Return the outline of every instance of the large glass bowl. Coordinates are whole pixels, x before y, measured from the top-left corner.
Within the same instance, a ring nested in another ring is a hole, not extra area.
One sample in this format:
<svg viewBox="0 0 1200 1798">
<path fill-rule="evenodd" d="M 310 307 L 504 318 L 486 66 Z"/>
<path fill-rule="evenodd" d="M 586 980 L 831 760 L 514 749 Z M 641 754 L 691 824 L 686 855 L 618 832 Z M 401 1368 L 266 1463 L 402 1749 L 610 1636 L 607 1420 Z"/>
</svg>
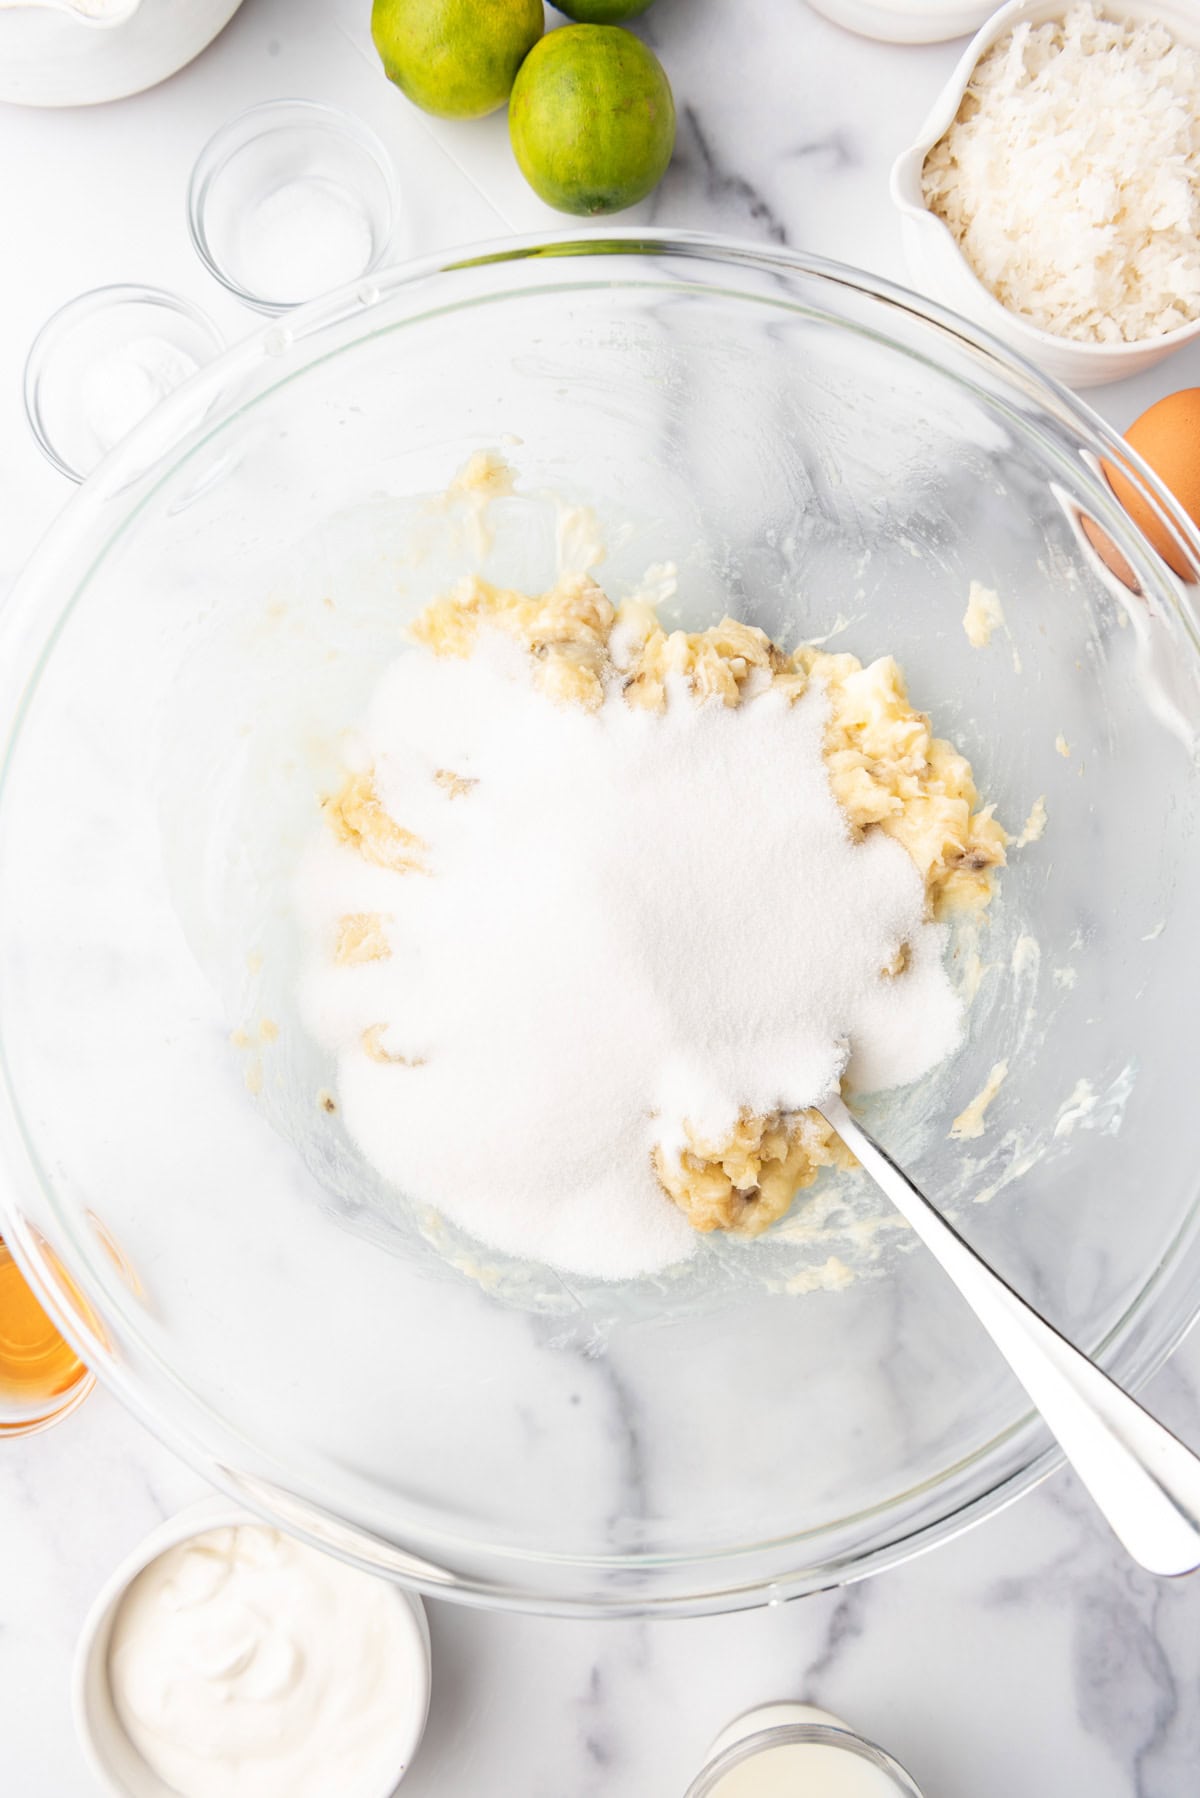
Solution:
<svg viewBox="0 0 1200 1798">
<path fill-rule="evenodd" d="M 99 1376 L 223 1487 L 343 1553 L 431 1589 L 491 1603 L 615 1611 L 736 1607 L 863 1576 L 947 1535 L 1025 1489 L 1053 1463 L 1046 1434 L 956 1294 L 859 1177 L 816 1188 L 778 1240 L 710 1242 L 684 1275 L 620 1288 L 554 1279 L 490 1255 L 374 1183 L 317 1097 L 331 1075 L 296 1017 L 291 880 L 348 727 L 416 606 L 472 564 L 544 581 L 554 556 L 554 494 L 594 508 L 610 542 L 602 577 L 619 594 L 653 561 L 679 564 L 679 616 L 703 623 L 730 609 L 777 635 L 901 660 L 915 699 L 964 750 L 1014 834 L 1045 796 L 1045 835 L 1014 851 L 989 924 L 956 938 L 956 978 L 976 987 L 969 1041 L 948 1070 L 871 1111 L 878 1130 L 1000 1270 L 1118 1378 L 1137 1385 L 1181 1337 L 1200 1294 L 1192 1029 L 1200 1004 L 1193 927 L 1200 891 L 1192 722 L 1200 715 L 1200 658 L 1187 594 L 1117 508 L 1098 468 L 1117 441 L 1077 402 L 949 315 L 850 270 L 718 241 L 615 234 L 411 266 L 297 314 L 227 354 L 165 405 L 78 493 L 10 601 L 0 628 L 0 702 L 6 747 L 0 801 L 0 1202 L 3 1234 Z M 473 450 L 502 447 L 527 498 L 501 501 L 491 522 L 434 499 Z M 1007 624 L 975 649 L 962 625 L 972 579 L 999 593 Z M 1003 1061 L 1008 1070 L 977 1137 L 951 1139 L 950 1124 Z"/>
</svg>

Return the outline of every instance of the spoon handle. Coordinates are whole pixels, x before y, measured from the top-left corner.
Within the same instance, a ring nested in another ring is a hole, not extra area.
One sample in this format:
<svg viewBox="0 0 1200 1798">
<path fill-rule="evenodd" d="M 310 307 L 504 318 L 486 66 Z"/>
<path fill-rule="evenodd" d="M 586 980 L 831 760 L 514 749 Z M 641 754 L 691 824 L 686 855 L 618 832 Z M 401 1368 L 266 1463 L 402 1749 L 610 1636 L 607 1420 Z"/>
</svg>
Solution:
<svg viewBox="0 0 1200 1798">
<path fill-rule="evenodd" d="M 976 1314 L 1045 1421 L 1092 1498 L 1130 1554 L 1150 1572 L 1176 1576 L 1200 1567 L 1200 1459 L 1038 1314 L 976 1254 L 852 1116 L 839 1096 L 821 1105 L 822 1114 L 931 1251 Z"/>
</svg>

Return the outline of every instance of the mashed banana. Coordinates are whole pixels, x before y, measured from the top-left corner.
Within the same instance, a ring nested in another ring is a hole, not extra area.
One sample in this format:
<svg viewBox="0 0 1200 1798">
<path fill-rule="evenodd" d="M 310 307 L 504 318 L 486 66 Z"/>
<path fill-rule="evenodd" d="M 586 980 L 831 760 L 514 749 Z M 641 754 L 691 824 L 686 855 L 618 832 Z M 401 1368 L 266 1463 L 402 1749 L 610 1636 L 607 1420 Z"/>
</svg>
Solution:
<svg viewBox="0 0 1200 1798">
<path fill-rule="evenodd" d="M 350 966 L 388 958 L 391 952 L 386 933 L 386 919 L 378 913 L 354 913 L 343 916 L 339 923 L 334 958 L 339 965 Z"/>
<path fill-rule="evenodd" d="M 995 870 L 1004 864 L 1007 835 L 978 794 L 969 762 L 950 743 L 933 735 L 929 719 L 910 704 L 900 668 L 890 656 L 864 666 L 853 656 L 802 646 L 790 655 L 758 629 L 728 618 L 700 633 L 665 629 L 653 607 L 636 600 L 615 606 L 591 576 L 571 573 L 540 595 L 523 594 L 471 576 L 424 610 L 412 628 L 413 639 L 439 656 L 469 657 L 484 626 L 509 636 L 533 659 L 536 687 L 556 701 L 598 710 L 617 682 L 628 706 L 665 710 L 670 680 L 683 681 L 697 701 L 716 700 L 731 708 L 771 686 L 795 699 L 819 681 L 829 705 L 824 754 L 832 790 L 855 832 L 879 829 L 900 842 L 922 875 L 931 918 L 988 906 Z M 657 1146 L 653 1158 L 659 1182 L 696 1230 L 757 1235 L 785 1213 L 797 1192 L 813 1183 L 824 1166 L 853 1167 L 853 1158 L 818 1113 L 742 1114 L 722 1140 L 710 1140 L 685 1125 L 683 1143 Z M 368 774 L 355 773 L 325 809 L 335 835 L 381 866 L 424 873 L 423 842 L 387 814 Z M 336 958 L 354 963 L 388 951 L 380 922 L 367 914 L 342 919 Z M 468 797 L 471 783 L 444 769 L 436 777 L 453 797 Z M 902 944 L 885 975 L 903 972 L 908 949 Z M 380 1040 L 368 1046 L 378 1058 L 386 1053 Z"/>
<path fill-rule="evenodd" d="M 687 1146 L 670 1154 L 660 1144 L 652 1156 L 659 1181 L 696 1230 L 706 1232 L 719 1229 L 746 1236 L 758 1235 L 785 1214 L 797 1193 L 813 1184 L 824 1167 L 853 1168 L 855 1159 L 817 1112 L 756 1116 L 742 1111 L 732 1132 L 721 1141 L 706 1140 L 686 1125 Z"/>
<path fill-rule="evenodd" d="M 425 872 L 421 854 L 426 846 L 415 834 L 405 829 L 389 816 L 377 794 L 370 774 L 353 773 L 338 794 L 325 803 L 326 818 L 336 838 L 356 849 L 368 860 L 379 866 L 401 872 Z"/>
</svg>

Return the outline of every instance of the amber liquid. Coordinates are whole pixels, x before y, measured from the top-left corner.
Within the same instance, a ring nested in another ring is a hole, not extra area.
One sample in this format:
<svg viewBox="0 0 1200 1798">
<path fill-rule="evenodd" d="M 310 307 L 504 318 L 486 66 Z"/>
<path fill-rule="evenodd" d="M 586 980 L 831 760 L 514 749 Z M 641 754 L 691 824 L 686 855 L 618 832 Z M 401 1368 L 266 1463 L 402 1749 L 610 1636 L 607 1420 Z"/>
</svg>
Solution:
<svg viewBox="0 0 1200 1798">
<path fill-rule="evenodd" d="M 82 1361 L 50 1321 L 24 1279 L 4 1242 L 0 1239 L 0 1404 L 6 1401 L 28 1407 L 44 1400 L 51 1410 L 55 1400 L 72 1391 L 87 1371 Z"/>
</svg>

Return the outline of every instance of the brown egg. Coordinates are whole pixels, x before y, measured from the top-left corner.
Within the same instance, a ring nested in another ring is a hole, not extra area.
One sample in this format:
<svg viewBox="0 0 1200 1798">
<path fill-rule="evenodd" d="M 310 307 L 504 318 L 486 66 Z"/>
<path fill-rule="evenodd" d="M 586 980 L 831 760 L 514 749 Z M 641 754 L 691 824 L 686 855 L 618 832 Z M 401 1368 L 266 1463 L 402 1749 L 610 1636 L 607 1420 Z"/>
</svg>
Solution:
<svg viewBox="0 0 1200 1798">
<path fill-rule="evenodd" d="M 1200 528 L 1200 388 L 1190 388 L 1164 397 L 1142 414 L 1125 434 L 1127 443 L 1142 456 L 1187 514 Z M 1196 571 L 1174 538 L 1169 535 L 1138 486 L 1116 466 L 1106 461 L 1103 469 L 1121 505 L 1176 574 L 1186 581 L 1196 581 Z"/>
<path fill-rule="evenodd" d="M 1080 514 L 1078 521 L 1086 539 L 1110 572 L 1132 593 L 1141 594 L 1141 584 L 1127 560 L 1108 535 L 1090 516 Z"/>
</svg>

